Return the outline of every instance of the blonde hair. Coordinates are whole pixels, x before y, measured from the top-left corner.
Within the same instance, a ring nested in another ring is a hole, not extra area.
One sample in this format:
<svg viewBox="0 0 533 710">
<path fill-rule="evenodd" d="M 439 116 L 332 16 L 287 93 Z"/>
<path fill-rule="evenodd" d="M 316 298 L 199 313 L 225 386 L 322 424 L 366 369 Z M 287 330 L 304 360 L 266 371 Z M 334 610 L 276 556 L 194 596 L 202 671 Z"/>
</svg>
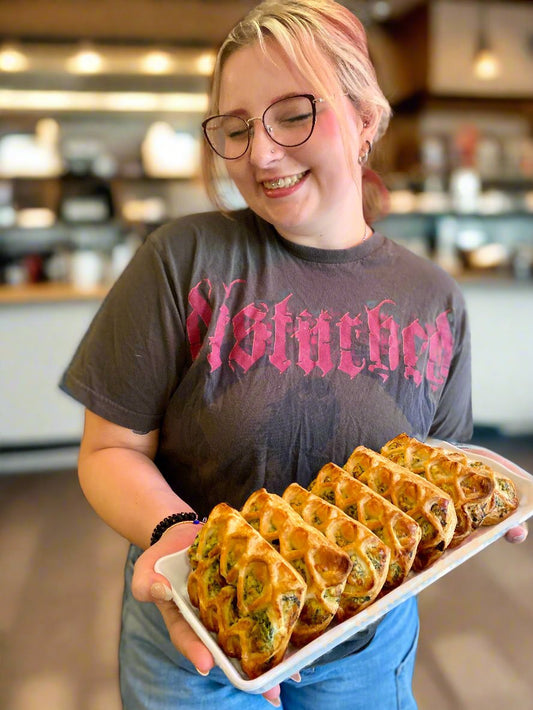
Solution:
<svg viewBox="0 0 533 710">
<path fill-rule="evenodd" d="M 239 49 L 257 43 L 267 53 L 266 40 L 273 41 L 311 84 L 319 96 L 328 97 L 339 121 L 342 138 L 350 165 L 356 161 L 355 142 L 349 129 L 348 117 L 343 106 L 343 97 L 348 96 L 375 141 L 381 137 L 387 128 L 391 114 L 391 108 L 377 81 L 374 67 L 369 56 L 365 30 L 360 20 L 347 9 L 333 0 L 265 0 L 247 14 L 231 31 L 219 50 L 213 76 L 208 116 L 218 113 L 222 70 L 229 57 Z M 220 178 L 224 175 L 223 161 L 203 142 L 203 169 L 207 192 L 214 204 L 224 212 L 228 211 L 219 188 Z M 363 169 L 363 200 L 365 215 L 371 219 L 375 211 L 365 195 L 365 169 Z M 369 182 L 375 186 L 375 176 Z"/>
</svg>

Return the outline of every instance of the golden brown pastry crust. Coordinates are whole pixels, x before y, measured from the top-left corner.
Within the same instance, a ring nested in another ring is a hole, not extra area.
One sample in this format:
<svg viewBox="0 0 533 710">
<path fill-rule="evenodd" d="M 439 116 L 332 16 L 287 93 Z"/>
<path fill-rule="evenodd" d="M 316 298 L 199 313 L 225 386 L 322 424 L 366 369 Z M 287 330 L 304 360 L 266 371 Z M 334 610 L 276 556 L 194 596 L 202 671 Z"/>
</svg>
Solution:
<svg viewBox="0 0 533 710">
<path fill-rule="evenodd" d="M 469 464 L 473 469 L 485 471 L 488 469 L 493 472 L 495 480 L 495 488 L 491 503 L 487 513 L 482 522 L 482 526 L 489 526 L 497 523 L 509 517 L 519 506 L 519 495 L 515 484 L 511 479 L 500 472 L 489 468 L 485 463 L 469 461 Z"/>
<path fill-rule="evenodd" d="M 365 526 L 343 513 L 340 509 L 301 487 L 296 483 L 292 483 L 283 494 L 283 499 L 302 517 L 305 522 L 313 526 L 350 556 L 352 568 L 340 600 L 339 608 L 336 613 L 336 619 L 341 622 L 368 606 L 376 599 L 386 580 L 390 559 L 390 549 Z"/>
<path fill-rule="evenodd" d="M 495 489 L 495 479 L 485 471 L 481 471 L 469 466 L 466 457 L 453 453 L 449 453 L 441 448 L 433 447 L 403 433 L 385 444 L 381 451 L 384 456 L 420 475 L 436 485 L 450 495 L 454 503 L 458 520 L 450 547 L 455 547 L 470 535 L 475 529 L 481 525 L 491 506 Z"/>
<path fill-rule="evenodd" d="M 414 570 L 423 570 L 440 557 L 451 542 L 457 521 L 455 509 L 451 497 L 433 484 L 365 446 L 359 446 L 352 453 L 344 467 L 346 471 L 384 497 L 416 521 L 420 526 L 422 533 L 413 566 Z"/>
<path fill-rule="evenodd" d="M 199 609 L 201 620 L 208 630 L 216 632 L 218 643 L 228 656 L 240 659 L 242 668 L 248 677 L 253 679 L 278 664 L 283 658 L 305 597 L 306 587 L 304 580 L 289 563 L 250 526 L 237 511 L 222 502 L 214 508 L 189 551 L 192 570 L 188 579 L 188 591 L 191 603 Z"/>
<path fill-rule="evenodd" d="M 369 487 L 360 482 L 334 463 L 327 463 L 308 487 L 311 492 L 337 506 L 350 517 L 362 523 L 378 536 L 391 549 L 391 557 L 387 578 L 382 591 L 389 591 L 403 582 L 411 569 L 421 535 L 420 527 L 414 520 Z"/>
<path fill-rule="evenodd" d="M 294 645 L 301 646 L 319 636 L 328 626 L 336 614 L 345 585 L 352 566 L 349 555 L 341 550 L 313 527 L 307 524 L 280 496 L 269 493 L 263 488 L 253 493 L 246 501 L 241 511 L 244 518 L 269 542 L 278 549 L 282 557 L 297 569 L 307 584 L 306 596 L 297 622 L 292 633 L 291 640 Z"/>
<path fill-rule="evenodd" d="M 494 492 L 486 513 L 481 524 L 483 526 L 489 526 L 497 523 L 505 519 L 515 511 L 519 504 L 519 496 L 515 483 L 509 477 L 480 461 L 469 459 L 463 452 L 457 451 L 451 451 L 440 448 L 437 449 L 445 453 L 454 460 L 459 461 L 477 471 L 482 472 L 494 479 Z"/>
</svg>

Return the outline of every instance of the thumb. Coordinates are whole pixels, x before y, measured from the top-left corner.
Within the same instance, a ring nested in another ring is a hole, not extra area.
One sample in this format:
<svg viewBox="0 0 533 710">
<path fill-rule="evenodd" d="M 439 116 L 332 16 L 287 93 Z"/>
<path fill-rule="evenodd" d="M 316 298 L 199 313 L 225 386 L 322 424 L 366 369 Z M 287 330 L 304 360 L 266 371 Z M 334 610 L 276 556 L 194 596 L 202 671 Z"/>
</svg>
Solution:
<svg viewBox="0 0 533 710">
<path fill-rule="evenodd" d="M 162 575 L 155 571 L 154 566 L 159 558 L 187 548 L 191 545 L 201 526 L 192 524 L 181 524 L 166 531 L 159 541 L 146 549 L 137 560 L 135 564 L 132 582 L 132 594 L 139 601 L 152 601 L 156 600 L 169 601 L 172 597 L 168 580 Z M 152 587 L 155 585 L 163 585 L 164 589 L 160 586 Z"/>
<path fill-rule="evenodd" d="M 150 588 L 150 597 L 152 601 L 157 602 L 166 602 L 170 601 L 173 597 L 172 592 L 168 584 L 161 581 L 155 581 Z"/>
<path fill-rule="evenodd" d="M 154 546 L 145 550 L 135 563 L 131 586 L 133 597 L 139 601 L 147 602 L 152 601 L 168 601 L 172 598 L 172 594 L 169 581 L 162 575 L 157 573 L 154 569 L 154 565 L 161 555 Z"/>
</svg>

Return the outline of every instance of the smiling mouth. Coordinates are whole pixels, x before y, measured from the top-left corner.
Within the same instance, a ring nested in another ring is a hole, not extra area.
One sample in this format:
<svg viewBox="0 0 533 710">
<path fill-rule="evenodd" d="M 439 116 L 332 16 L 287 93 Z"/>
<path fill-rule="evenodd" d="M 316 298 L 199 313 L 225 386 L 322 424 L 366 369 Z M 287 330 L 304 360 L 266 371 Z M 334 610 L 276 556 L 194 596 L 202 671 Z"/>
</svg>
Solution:
<svg viewBox="0 0 533 710">
<path fill-rule="evenodd" d="M 263 184 L 266 189 L 273 190 L 291 187 L 295 185 L 303 179 L 303 177 L 307 175 L 309 171 L 305 171 L 295 175 L 286 177 L 279 178 L 275 180 L 271 181 L 263 181 L 262 185 Z"/>
</svg>

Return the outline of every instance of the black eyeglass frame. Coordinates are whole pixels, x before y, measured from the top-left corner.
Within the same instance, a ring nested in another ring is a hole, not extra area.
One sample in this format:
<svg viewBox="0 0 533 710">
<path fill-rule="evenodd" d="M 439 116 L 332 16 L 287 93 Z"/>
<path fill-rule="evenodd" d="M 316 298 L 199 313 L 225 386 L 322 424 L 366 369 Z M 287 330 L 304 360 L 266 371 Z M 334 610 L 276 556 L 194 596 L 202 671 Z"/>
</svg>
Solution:
<svg viewBox="0 0 533 710">
<path fill-rule="evenodd" d="M 239 159 L 244 156 L 250 147 L 252 132 L 251 122 L 261 120 L 264 128 L 271 140 L 282 147 L 296 147 L 304 144 L 309 140 L 314 131 L 317 116 L 316 109 L 316 104 L 324 102 L 324 98 L 317 98 L 312 94 L 297 94 L 293 96 L 287 96 L 277 100 L 268 106 L 263 112 L 262 116 L 255 117 L 251 117 L 247 119 L 231 114 L 218 114 L 207 117 L 201 124 L 204 135 L 207 142 L 211 149 L 220 157 L 225 160 L 234 160 Z M 305 140 L 289 145 L 282 143 L 274 138 L 265 121 L 265 114 L 274 106 L 281 102 L 291 99 L 296 99 L 298 98 L 306 98 L 310 101 L 312 110 L 312 124 L 309 134 Z M 214 119 L 223 117 L 238 118 L 246 125 L 247 131 L 247 143 L 245 148 L 242 153 L 234 157 L 227 157 L 218 152 L 211 142 L 208 136 L 207 129 L 208 123 Z"/>
</svg>

